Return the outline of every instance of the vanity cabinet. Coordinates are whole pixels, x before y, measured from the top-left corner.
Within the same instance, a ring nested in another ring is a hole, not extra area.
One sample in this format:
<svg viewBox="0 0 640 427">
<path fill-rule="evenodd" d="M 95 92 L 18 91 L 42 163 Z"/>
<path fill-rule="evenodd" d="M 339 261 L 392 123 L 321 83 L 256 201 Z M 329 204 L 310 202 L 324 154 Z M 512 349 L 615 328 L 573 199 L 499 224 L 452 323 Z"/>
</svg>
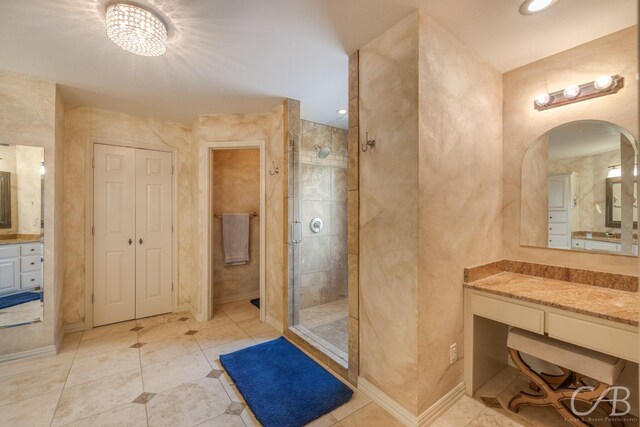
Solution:
<svg viewBox="0 0 640 427">
<path fill-rule="evenodd" d="M 20 291 L 29 290 L 43 286 L 43 264 L 42 260 L 43 246 L 40 242 L 31 243 L 0 245 L 0 295 L 15 293 Z"/>
<path fill-rule="evenodd" d="M 622 252 L 622 245 L 618 243 L 587 239 L 575 239 L 575 237 L 572 241 L 572 247 L 577 249 L 581 249 L 589 251 L 604 251 L 614 253 L 618 252 Z M 632 252 L 634 256 L 638 255 L 638 244 L 633 244 L 632 248 Z"/>
</svg>

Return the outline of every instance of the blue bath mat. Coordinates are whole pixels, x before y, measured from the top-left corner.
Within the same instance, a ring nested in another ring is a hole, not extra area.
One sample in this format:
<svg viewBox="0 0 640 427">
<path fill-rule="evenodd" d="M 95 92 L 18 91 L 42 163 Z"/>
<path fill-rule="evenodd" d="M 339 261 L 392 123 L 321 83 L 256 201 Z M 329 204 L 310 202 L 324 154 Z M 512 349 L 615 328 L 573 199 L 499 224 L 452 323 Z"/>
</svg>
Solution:
<svg viewBox="0 0 640 427">
<path fill-rule="evenodd" d="M 2 309 L 32 301 L 39 300 L 41 299 L 41 292 L 23 292 L 21 293 L 15 294 L 3 297 L 0 297 L 0 309 Z"/>
<path fill-rule="evenodd" d="M 303 426 L 349 401 L 353 394 L 352 390 L 341 382 L 284 338 L 280 338 L 224 355 L 220 355 L 220 361 L 242 395 L 259 422 L 266 427 L 296 427 Z"/>
</svg>

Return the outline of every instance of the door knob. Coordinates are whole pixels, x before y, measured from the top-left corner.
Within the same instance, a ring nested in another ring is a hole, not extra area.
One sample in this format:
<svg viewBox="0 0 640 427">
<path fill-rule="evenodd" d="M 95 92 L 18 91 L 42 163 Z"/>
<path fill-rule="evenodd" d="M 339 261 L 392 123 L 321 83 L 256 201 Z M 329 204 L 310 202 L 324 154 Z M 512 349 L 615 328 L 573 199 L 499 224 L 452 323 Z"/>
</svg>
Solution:
<svg viewBox="0 0 640 427">
<path fill-rule="evenodd" d="M 143 241 L 141 237 L 139 240 L 139 244 L 142 245 L 143 243 Z"/>
<path fill-rule="evenodd" d="M 131 245 L 133 241 L 131 240 L 133 239 L 129 238 L 128 243 L 130 245 Z"/>
</svg>

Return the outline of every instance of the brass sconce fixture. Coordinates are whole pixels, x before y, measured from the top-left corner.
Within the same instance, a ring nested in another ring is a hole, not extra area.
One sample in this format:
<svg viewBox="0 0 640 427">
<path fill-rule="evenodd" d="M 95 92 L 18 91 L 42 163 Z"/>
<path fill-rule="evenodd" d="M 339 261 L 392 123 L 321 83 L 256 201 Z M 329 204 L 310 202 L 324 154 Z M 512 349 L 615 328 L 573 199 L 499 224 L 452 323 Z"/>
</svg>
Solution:
<svg viewBox="0 0 640 427">
<path fill-rule="evenodd" d="M 539 111 L 599 97 L 615 93 L 619 91 L 624 85 L 624 78 L 619 75 L 610 76 L 606 75 L 598 78 L 594 81 L 580 85 L 571 85 L 562 90 L 550 93 L 543 93 L 537 96 L 534 101 L 534 108 Z"/>
</svg>

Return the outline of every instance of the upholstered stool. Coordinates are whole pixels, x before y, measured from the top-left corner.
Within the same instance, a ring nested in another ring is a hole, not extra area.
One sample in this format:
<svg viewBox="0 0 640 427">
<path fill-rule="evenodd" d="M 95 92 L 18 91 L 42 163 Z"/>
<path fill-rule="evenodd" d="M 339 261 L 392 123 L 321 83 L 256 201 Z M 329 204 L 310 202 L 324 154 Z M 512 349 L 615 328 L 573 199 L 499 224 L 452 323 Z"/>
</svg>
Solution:
<svg viewBox="0 0 640 427">
<path fill-rule="evenodd" d="M 552 406 L 571 423 L 576 426 L 584 427 L 589 425 L 570 411 L 571 399 L 576 389 L 586 385 L 585 379 L 595 380 L 588 383 L 595 388 L 591 391 L 586 390 L 577 393 L 575 400 L 591 406 L 615 382 L 625 365 L 625 361 L 611 356 L 517 328 L 513 328 L 509 331 L 507 343 L 509 353 L 514 363 L 524 375 L 531 379 L 530 388 L 541 393 L 537 395 L 530 394 L 523 391 L 511 399 L 508 407 L 516 413 L 522 405 L 542 406 Z M 559 375 L 539 374 L 533 371 L 521 357 L 521 353 L 527 354 L 555 365 L 562 370 L 563 374 Z M 610 407 L 608 403 L 602 401 L 599 406 L 610 413 Z"/>
</svg>

